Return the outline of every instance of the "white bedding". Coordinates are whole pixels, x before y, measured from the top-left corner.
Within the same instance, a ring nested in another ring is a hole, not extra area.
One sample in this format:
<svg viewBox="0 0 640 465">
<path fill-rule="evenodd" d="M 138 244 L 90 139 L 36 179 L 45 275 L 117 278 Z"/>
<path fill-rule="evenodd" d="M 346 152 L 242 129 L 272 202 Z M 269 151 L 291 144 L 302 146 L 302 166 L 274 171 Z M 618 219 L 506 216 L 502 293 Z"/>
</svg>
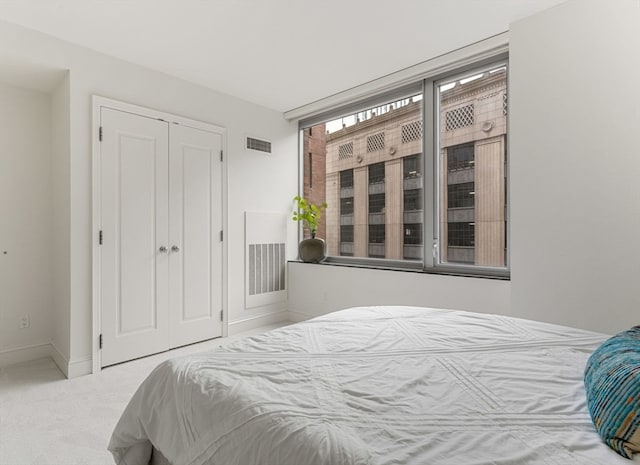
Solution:
<svg viewBox="0 0 640 465">
<path fill-rule="evenodd" d="M 174 465 L 373 465 L 402 464 L 431 465 L 626 465 L 632 463 L 616 454 L 600 441 L 587 412 L 582 376 L 588 355 L 607 337 L 597 333 L 500 316 L 413 307 L 364 307 L 341 311 L 244 340 L 212 352 L 175 359 L 159 365 L 135 393 L 118 424 L 108 445 L 118 464 L 147 465 L 152 443 Z"/>
</svg>

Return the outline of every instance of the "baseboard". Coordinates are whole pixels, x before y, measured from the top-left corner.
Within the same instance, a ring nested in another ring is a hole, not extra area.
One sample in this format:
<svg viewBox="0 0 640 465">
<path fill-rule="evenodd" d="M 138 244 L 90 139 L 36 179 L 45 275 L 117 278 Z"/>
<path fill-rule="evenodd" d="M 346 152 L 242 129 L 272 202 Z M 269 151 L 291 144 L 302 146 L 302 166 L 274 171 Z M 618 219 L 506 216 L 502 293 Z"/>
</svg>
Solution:
<svg viewBox="0 0 640 465">
<path fill-rule="evenodd" d="M 50 343 L 50 356 L 54 362 L 60 370 L 65 376 L 65 377 L 69 378 L 69 362 L 68 358 L 61 353 L 57 348 L 54 343 Z"/>
<path fill-rule="evenodd" d="M 313 318 L 313 316 L 298 312 L 292 311 L 288 311 L 288 320 L 294 323 L 300 322 Z"/>
<path fill-rule="evenodd" d="M 93 365 L 91 356 L 87 356 L 82 358 L 69 361 L 68 368 L 68 372 L 67 377 L 70 379 L 94 373 L 93 372 Z"/>
<path fill-rule="evenodd" d="M 92 360 L 90 356 L 85 357 L 78 359 L 69 361 L 67 357 L 62 354 L 53 343 L 45 343 L 41 344 L 19 347 L 0 351 L 0 367 L 4 367 L 36 360 L 44 358 L 51 358 L 63 374 L 69 379 L 93 373 L 92 372 Z"/>
<path fill-rule="evenodd" d="M 8 349 L 0 351 L 0 368 L 43 358 L 47 358 L 51 356 L 51 343 L 44 343 L 42 344 L 38 344 Z"/>
<path fill-rule="evenodd" d="M 272 313 L 265 315 L 261 315 L 245 319 L 229 322 L 228 329 L 228 335 L 231 336 L 242 332 L 251 330 L 259 327 L 282 322 L 285 321 L 290 321 L 289 316 L 287 311 L 281 311 L 276 313 Z"/>
</svg>

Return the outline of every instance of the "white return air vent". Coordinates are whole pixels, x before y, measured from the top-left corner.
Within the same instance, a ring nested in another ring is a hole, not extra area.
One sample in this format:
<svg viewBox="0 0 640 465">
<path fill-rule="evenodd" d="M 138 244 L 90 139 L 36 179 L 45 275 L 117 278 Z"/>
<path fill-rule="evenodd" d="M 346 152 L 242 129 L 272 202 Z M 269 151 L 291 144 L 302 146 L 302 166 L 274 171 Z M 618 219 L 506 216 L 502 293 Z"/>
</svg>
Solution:
<svg viewBox="0 0 640 465">
<path fill-rule="evenodd" d="M 246 137 L 246 149 L 264 153 L 271 154 L 272 152 L 272 145 L 270 141 L 263 140 L 251 137 Z"/>
<path fill-rule="evenodd" d="M 282 213 L 245 212 L 245 272 L 246 278 L 245 289 L 245 308 L 253 308 L 283 302 L 287 300 L 286 281 L 286 235 L 287 215 Z"/>
</svg>

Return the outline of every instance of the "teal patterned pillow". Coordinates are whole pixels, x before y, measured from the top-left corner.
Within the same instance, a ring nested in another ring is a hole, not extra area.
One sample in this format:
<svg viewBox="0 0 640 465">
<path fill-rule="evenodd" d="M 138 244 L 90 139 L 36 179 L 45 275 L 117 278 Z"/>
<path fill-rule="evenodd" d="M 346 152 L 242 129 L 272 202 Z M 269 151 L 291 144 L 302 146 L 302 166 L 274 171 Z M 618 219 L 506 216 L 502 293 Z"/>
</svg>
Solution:
<svg viewBox="0 0 640 465">
<path fill-rule="evenodd" d="M 631 458 L 635 452 L 640 452 L 640 326 L 636 326 L 628 330 L 620 333 L 603 343 L 590 357 L 586 366 L 584 379 L 589 411 L 596 429 L 605 442 L 618 453 L 624 457 Z"/>
</svg>

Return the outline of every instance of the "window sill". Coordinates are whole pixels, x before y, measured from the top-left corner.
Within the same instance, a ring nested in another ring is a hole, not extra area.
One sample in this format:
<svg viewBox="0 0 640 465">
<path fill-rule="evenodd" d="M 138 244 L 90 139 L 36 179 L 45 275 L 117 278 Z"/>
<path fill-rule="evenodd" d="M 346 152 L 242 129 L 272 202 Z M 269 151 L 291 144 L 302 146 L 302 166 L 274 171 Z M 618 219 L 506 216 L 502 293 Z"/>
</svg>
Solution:
<svg viewBox="0 0 640 465">
<path fill-rule="evenodd" d="M 422 264 L 415 264 L 418 266 L 400 266 L 397 261 L 390 264 L 380 263 L 375 259 L 367 259 L 367 263 L 360 263 L 356 260 L 336 260 L 335 257 L 329 257 L 320 263 L 311 263 L 300 260 L 289 260 L 290 263 L 298 263 L 313 266 L 333 266 L 354 268 L 393 271 L 413 273 L 419 273 L 429 275 L 454 276 L 454 277 L 477 278 L 510 281 L 510 272 L 507 270 L 488 270 L 484 268 L 476 270 L 462 269 L 458 267 L 452 266 L 433 268 L 422 268 Z M 388 260 L 380 260 L 381 262 Z"/>
</svg>

